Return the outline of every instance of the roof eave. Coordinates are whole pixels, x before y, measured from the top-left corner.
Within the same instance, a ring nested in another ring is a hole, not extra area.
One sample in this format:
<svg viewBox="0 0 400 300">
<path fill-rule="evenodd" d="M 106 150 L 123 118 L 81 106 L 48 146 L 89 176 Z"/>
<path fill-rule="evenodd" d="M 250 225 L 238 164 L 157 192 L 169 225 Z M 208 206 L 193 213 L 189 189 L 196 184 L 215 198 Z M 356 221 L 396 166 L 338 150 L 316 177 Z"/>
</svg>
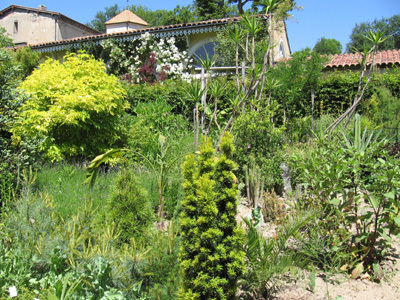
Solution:
<svg viewBox="0 0 400 300">
<path fill-rule="evenodd" d="M 228 21 L 224 22 L 218 23 L 207 23 L 197 24 L 189 23 L 185 24 L 169 25 L 164 26 L 160 27 L 154 27 L 139 29 L 128 31 L 116 33 L 95 35 L 59 41 L 50 43 L 42 44 L 30 45 L 32 49 L 37 50 L 42 50 L 48 48 L 60 47 L 68 45 L 72 45 L 71 46 L 84 43 L 99 42 L 103 40 L 112 38 L 121 39 L 126 39 L 130 38 L 132 39 L 139 38 L 141 34 L 148 32 L 153 35 L 160 36 L 167 36 L 186 35 L 199 32 L 216 31 L 220 27 L 228 23 Z M 209 30 L 203 30 L 207 28 Z"/>
</svg>

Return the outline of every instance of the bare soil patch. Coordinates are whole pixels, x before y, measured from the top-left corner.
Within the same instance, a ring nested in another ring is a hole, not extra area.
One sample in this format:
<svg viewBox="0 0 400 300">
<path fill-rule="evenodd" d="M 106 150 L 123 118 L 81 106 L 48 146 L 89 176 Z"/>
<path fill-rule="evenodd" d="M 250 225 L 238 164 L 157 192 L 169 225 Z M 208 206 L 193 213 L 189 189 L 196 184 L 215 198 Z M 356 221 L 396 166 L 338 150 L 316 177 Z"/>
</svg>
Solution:
<svg viewBox="0 0 400 300">
<path fill-rule="evenodd" d="M 384 277 L 379 283 L 373 282 L 368 279 L 351 279 L 345 274 L 337 274 L 333 275 L 325 274 L 321 272 L 316 274 L 315 286 L 314 293 L 310 290 L 309 285 L 310 281 L 308 272 L 306 272 L 299 278 L 294 279 L 290 282 L 283 283 L 275 297 L 276 300 L 400 300 L 400 238 L 393 237 L 393 244 L 389 254 L 385 259 L 382 266 L 384 270 Z M 276 227 L 275 224 L 265 223 L 260 226 L 260 231 L 266 237 L 274 236 Z M 239 205 L 239 217 L 249 217 L 252 210 L 244 205 Z"/>
</svg>

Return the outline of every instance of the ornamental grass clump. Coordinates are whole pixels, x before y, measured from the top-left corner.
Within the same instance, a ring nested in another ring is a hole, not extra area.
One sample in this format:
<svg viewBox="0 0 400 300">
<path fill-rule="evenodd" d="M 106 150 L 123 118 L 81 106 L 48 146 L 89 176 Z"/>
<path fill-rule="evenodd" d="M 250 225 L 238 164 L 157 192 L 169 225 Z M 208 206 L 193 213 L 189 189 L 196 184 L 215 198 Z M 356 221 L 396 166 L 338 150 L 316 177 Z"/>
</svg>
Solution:
<svg viewBox="0 0 400 300">
<path fill-rule="evenodd" d="M 184 275 L 183 286 L 180 292 L 183 299 L 232 299 L 237 289 L 237 282 L 244 270 L 244 252 L 242 248 L 244 241 L 244 233 L 237 225 L 235 217 L 237 210 L 237 197 L 238 193 L 235 175 L 233 173 L 237 166 L 232 160 L 234 149 L 231 135 L 226 133 L 221 142 L 219 156 L 215 152 L 209 139 L 200 146 L 199 155 L 188 155 L 182 167 L 184 178 L 184 184 L 185 198 L 182 202 L 181 225 L 182 244 L 180 254 L 180 259 Z"/>
</svg>

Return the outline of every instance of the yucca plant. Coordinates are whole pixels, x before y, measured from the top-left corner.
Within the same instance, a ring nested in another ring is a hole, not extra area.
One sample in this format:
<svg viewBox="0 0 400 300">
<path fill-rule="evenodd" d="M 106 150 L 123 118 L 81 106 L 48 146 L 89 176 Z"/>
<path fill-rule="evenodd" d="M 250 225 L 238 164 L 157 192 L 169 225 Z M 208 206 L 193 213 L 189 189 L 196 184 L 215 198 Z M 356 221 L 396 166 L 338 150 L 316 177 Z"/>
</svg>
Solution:
<svg viewBox="0 0 400 300">
<path fill-rule="evenodd" d="M 342 133 L 346 143 L 346 145 L 348 149 L 352 148 L 362 155 L 368 147 L 372 143 L 376 142 L 380 135 L 381 131 L 376 132 L 372 129 L 369 133 L 367 127 L 365 127 L 364 132 L 361 134 L 362 131 L 361 116 L 358 114 L 355 115 L 354 124 L 354 135 L 353 139 L 349 136 L 344 133 Z"/>
</svg>

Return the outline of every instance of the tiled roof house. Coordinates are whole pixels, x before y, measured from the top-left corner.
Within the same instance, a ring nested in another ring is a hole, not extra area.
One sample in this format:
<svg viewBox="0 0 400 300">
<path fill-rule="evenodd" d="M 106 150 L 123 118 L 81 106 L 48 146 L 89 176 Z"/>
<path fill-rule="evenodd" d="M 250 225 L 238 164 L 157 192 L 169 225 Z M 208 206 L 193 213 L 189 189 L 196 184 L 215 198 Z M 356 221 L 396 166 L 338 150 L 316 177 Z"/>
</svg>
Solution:
<svg viewBox="0 0 400 300">
<path fill-rule="evenodd" d="M 325 66 L 325 71 L 338 70 L 360 70 L 361 56 L 359 53 L 345 53 L 343 54 L 337 54 L 331 57 L 329 62 Z M 382 70 L 391 67 L 396 66 L 400 67 L 400 49 L 396 49 L 394 50 L 388 50 L 378 51 L 375 59 L 375 63 L 376 67 Z M 368 65 L 372 64 L 372 55 L 370 55 L 368 59 Z"/>
<path fill-rule="evenodd" d="M 74 49 L 78 49 L 85 44 L 98 44 L 107 39 L 114 39 L 118 41 L 126 41 L 139 38 L 142 34 L 147 32 L 156 37 L 160 37 L 167 38 L 173 36 L 182 36 L 186 38 L 189 56 L 197 54 L 205 49 L 213 51 L 213 42 L 217 36 L 217 32 L 230 23 L 238 21 L 240 17 L 217 19 L 180 24 L 169 25 L 153 27 L 148 27 L 146 22 L 131 12 L 126 10 L 105 23 L 107 31 L 107 33 L 103 34 L 98 33 L 90 35 L 70 38 L 59 40 L 55 40 L 38 43 L 29 43 L 33 50 L 39 51 L 54 58 L 60 58 L 69 50 Z M 272 52 L 273 60 L 286 57 L 291 54 L 286 28 L 286 24 L 282 23 L 277 26 L 273 33 L 273 38 L 277 45 Z M 259 17 L 267 17 L 262 15 Z"/>
<path fill-rule="evenodd" d="M 14 5 L 12 5 L 0 11 L 0 27 L 4 27 L 9 35 L 13 40 L 15 45 L 28 45 L 53 42 L 62 40 L 99 34 L 99 32 L 62 14 L 53 11 L 49 11 L 46 7 L 41 5 L 38 9 Z"/>
<path fill-rule="evenodd" d="M 138 16 L 129 10 L 125 10 L 119 14 L 106 22 L 105 24 L 107 33 L 111 33 L 120 32 L 138 29 L 146 28 L 149 24 Z"/>
</svg>

